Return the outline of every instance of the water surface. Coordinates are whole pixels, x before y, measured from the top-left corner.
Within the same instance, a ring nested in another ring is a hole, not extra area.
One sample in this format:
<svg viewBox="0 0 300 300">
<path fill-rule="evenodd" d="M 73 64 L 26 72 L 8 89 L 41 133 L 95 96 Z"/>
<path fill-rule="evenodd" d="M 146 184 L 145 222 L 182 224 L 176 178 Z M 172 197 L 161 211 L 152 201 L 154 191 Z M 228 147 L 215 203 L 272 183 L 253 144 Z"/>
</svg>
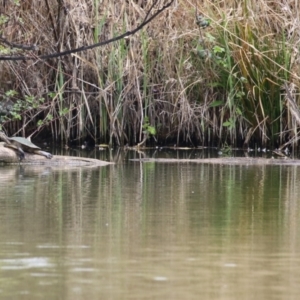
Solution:
<svg viewBox="0 0 300 300">
<path fill-rule="evenodd" d="M 120 155 L 116 165 L 93 168 L 73 168 L 67 171 L 58 168 L 22 167 L 0 167 L 0 174 L 0 299 L 205 299 L 298 299 L 300 288 L 299 199 L 300 186 L 299 167 L 287 166 L 231 166 L 178 163 L 166 164 L 131 162 Z"/>
</svg>

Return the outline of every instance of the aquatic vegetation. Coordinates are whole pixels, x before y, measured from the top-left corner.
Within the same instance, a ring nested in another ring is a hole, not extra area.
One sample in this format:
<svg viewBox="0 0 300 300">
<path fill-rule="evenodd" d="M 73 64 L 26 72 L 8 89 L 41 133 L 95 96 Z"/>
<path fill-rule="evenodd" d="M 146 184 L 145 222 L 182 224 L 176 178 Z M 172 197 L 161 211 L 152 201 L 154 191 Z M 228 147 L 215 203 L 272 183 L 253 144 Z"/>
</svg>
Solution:
<svg viewBox="0 0 300 300">
<path fill-rule="evenodd" d="M 97 142 L 121 145 L 130 144 L 135 145 L 145 140 L 145 131 L 155 137 L 158 144 L 169 143 L 203 145 L 248 145 L 256 142 L 263 147 L 267 145 L 284 145 L 290 142 L 297 146 L 299 121 L 296 116 L 298 107 L 290 104 L 298 101 L 299 71 L 299 33 L 296 29 L 298 19 L 295 0 L 279 3 L 253 0 L 243 1 L 233 0 L 217 2 L 206 0 L 200 2 L 179 0 L 135 34 L 108 45 L 49 60 L 35 60 L 36 55 L 54 53 L 104 41 L 138 27 L 154 4 L 155 10 L 168 2 L 163 0 L 142 2 L 132 0 L 121 3 L 115 0 L 91 1 L 73 1 L 64 6 L 59 2 L 46 2 L 37 6 L 33 0 L 24 5 L 18 2 L 5 6 L 6 18 L 0 21 L 0 33 L 16 44 L 37 45 L 36 50 L 28 50 L 11 48 L 14 53 L 32 55 L 32 61 L 1 61 L 0 77 L 6 79 L 1 84 L 3 91 L 16 91 L 5 95 L 5 99 L 14 105 L 13 114 L 0 119 L 7 128 L 34 126 L 50 131 L 54 139 L 62 142 L 90 137 Z M 0 55 L 6 55 L 10 48 L 1 46 Z M 287 89 L 291 92 L 290 101 L 287 100 Z"/>
</svg>

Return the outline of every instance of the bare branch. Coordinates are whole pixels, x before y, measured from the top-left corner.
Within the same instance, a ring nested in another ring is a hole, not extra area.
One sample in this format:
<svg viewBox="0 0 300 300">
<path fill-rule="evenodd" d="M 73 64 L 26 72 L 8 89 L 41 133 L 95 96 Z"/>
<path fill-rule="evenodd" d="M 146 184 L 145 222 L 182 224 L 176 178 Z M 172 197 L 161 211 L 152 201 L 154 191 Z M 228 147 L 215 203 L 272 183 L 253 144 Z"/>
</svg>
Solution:
<svg viewBox="0 0 300 300">
<path fill-rule="evenodd" d="M 46 55 L 34 56 L 30 55 L 26 56 L 0 56 L 0 61 L 5 61 L 28 60 L 32 60 L 33 58 L 38 59 L 44 60 L 63 56 L 91 49 L 109 44 L 122 39 L 129 36 L 133 35 L 140 30 L 149 23 L 161 13 L 166 9 L 171 6 L 174 0 L 170 0 L 166 5 L 159 9 L 150 17 L 149 16 L 152 9 L 153 11 L 154 5 L 159 1 L 155 1 L 147 13 L 143 21 L 139 26 L 134 29 L 111 39 L 101 42 L 87 46 L 83 46 L 78 48 L 65 51 L 61 52 L 57 52 L 52 54 Z M 29 47 L 33 47 L 32 51 L 36 47 L 35 45 L 31 46 L 18 45 L 18 48 L 29 50 L 28 46 Z M 12 45 L 14 44 L 9 44 Z"/>
</svg>

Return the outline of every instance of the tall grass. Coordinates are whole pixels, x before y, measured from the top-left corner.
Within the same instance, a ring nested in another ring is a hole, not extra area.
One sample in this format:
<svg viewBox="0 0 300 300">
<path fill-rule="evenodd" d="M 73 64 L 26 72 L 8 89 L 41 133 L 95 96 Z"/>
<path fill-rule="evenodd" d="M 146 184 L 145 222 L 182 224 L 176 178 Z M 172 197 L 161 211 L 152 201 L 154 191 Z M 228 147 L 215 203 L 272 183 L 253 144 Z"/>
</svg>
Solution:
<svg viewBox="0 0 300 300">
<path fill-rule="evenodd" d="M 20 100 L 24 109 L 14 118 L 1 116 L 1 122 L 11 133 L 20 127 L 28 133 L 40 129 L 49 130 L 55 140 L 64 142 L 72 140 L 77 141 L 88 136 L 97 143 L 104 142 L 119 145 L 140 143 L 145 137 L 145 122 L 156 129 L 156 138 L 159 143 L 186 143 L 195 145 L 228 144 L 248 145 L 254 143 L 265 145 L 286 143 L 290 138 L 298 135 L 298 125 L 282 97 L 284 83 L 292 83 L 297 91 L 299 84 L 299 65 L 298 61 L 299 35 L 297 24 L 296 0 L 279 3 L 256 0 L 203 1 L 177 0 L 172 7 L 165 11 L 139 32 L 125 39 L 106 46 L 47 61 L 0 62 L 1 66 L 0 72 L 3 97 L 2 103 L 9 101 L 15 104 Z M 16 44 L 37 44 L 39 48 L 38 54 L 46 54 L 92 44 L 110 38 L 137 27 L 142 21 L 153 2 L 106 0 L 66 1 L 64 6 L 54 1 L 41 3 L 36 0 L 29 0 L 26 6 L 12 1 L 2 9 L 9 18 L 1 22 L 0 33 Z M 197 27 L 196 20 L 199 15 L 211 23 L 208 28 Z M 38 107 L 31 107 L 25 99 L 30 96 L 41 101 Z M 19 93 L 8 97 L 6 92 L 12 90 Z M 10 50 L 2 46 L 2 54 Z M 156 7 L 163 4 L 161 0 Z M 24 122 L 26 118 L 31 122 Z"/>
</svg>

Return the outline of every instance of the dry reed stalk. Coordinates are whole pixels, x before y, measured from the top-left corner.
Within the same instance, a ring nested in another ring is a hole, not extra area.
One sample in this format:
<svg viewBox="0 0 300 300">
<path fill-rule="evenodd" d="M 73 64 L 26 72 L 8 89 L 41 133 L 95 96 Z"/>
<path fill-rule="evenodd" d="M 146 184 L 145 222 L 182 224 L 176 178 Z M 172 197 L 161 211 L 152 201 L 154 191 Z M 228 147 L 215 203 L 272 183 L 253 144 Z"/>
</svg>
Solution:
<svg viewBox="0 0 300 300">
<path fill-rule="evenodd" d="M 22 95 L 32 95 L 46 98 L 45 116 L 50 112 L 53 117 L 53 135 L 67 140 L 90 135 L 94 139 L 107 139 L 120 145 L 130 142 L 137 143 L 143 139 L 143 125 L 146 118 L 162 138 L 168 137 L 187 142 L 192 141 L 204 143 L 212 137 L 225 141 L 228 135 L 234 144 L 240 139 L 250 140 L 258 131 L 262 142 L 266 142 L 273 116 L 267 112 L 274 104 L 264 96 L 268 93 L 267 88 L 274 89 L 282 84 L 282 72 L 286 74 L 285 80 L 292 81 L 298 86 L 299 57 L 297 53 L 299 34 L 297 30 L 297 0 L 291 0 L 281 3 L 258 0 L 241 1 L 233 0 L 216 2 L 207 0 L 198 1 L 178 0 L 167 10 L 139 32 L 123 41 L 62 58 L 56 61 L 38 62 L 1 63 L 0 75 L 9 77 L 11 81 L 4 85 L 6 90 L 15 89 Z M 113 37 L 140 24 L 154 1 L 135 1 L 103 0 L 98 7 L 93 1 L 67 0 L 62 7 L 59 2 L 47 1 L 42 3 L 32 0 L 31 5 L 16 12 L 15 6 L 11 4 L 5 8 L 7 14 L 12 16 L 3 31 L 13 42 L 39 44 L 39 53 L 50 53 L 87 45 Z M 209 52 L 219 42 L 221 34 L 226 35 L 226 49 L 227 61 L 232 63 L 225 71 L 211 59 L 200 60 L 195 50 L 203 37 Z M 275 40 L 267 46 L 274 48 L 283 32 L 287 32 L 286 45 L 292 49 L 290 67 L 277 60 L 274 49 L 265 49 L 264 39 Z M 212 20 L 212 26 L 206 31 L 199 31 L 195 23 L 195 10 Z M 262 66 L 271 73 L 262 78 L 257 66 Z M 245 97 L 237 98 L 236 91 L 243 86 Z M 223 126 L 229 119 L 233 122 L 232 127 Z M 242 84 L 238 79 L 242 76 L 248 79 Z M 252 43 L 256 33 L 257 37 L 256 44 Z M 217 101 L 224 105 L 213 106 Z M 23 26 L 17 19 L 22 18 Z M 49 98 L 48 92 L 55 93 Z M 215 38 L 209 41 L 209 35 Z"/>
</svg>

